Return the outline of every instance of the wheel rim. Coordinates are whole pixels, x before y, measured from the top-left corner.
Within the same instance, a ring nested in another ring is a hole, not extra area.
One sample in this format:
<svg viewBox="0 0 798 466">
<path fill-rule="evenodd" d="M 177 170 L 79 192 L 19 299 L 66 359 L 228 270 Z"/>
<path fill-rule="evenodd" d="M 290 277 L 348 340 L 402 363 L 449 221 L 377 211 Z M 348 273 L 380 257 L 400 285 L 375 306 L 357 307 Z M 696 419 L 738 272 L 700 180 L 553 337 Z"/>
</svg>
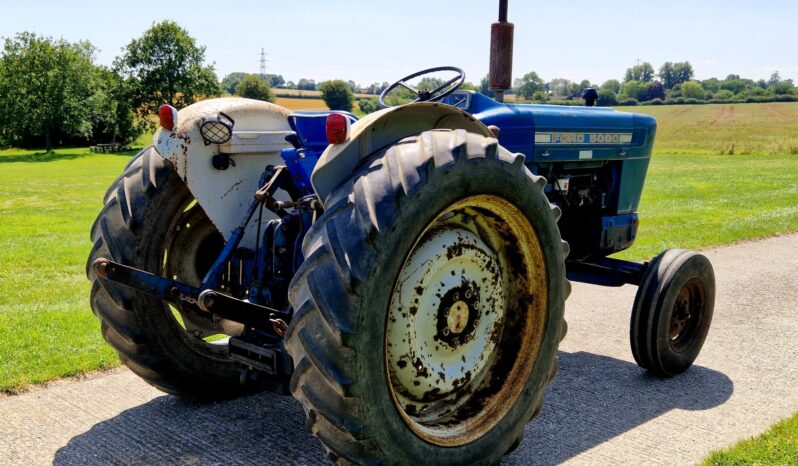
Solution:
<svg viewBox="0 0 798 466">
<path fill-rule="evenodd" d="M 675 300 L 673 309 L 670 320 L 670 343 L 671 347 L 674 352 L 682 352 L 686 351 L 698 335 L 702 320 L 705 303 L 704 288 L 701 281 L 697 278 L 693 278 L 686 283 L 680 290 Z"/>
<path fill-rule="evenodd" d="M 166 234 L 161 263 L 161 275 L 195 287 L 200 286 L 203 278 L 224 246 L 224 240 L 205 213 L 194 199 L 185 203 L 173 220 Z M 193 348 L 207 355 L 217 357 L 224 357 L 228 354 L 227 336 L 236 333 L 238 326 L 229 322 L 203 318 L 190 312 L 184 312 L 168 303 L 169 312 L 173 317 L 182 338 Z"/>
<path fill-rule="evenodd" d="M 445 446 L 463 445 L 481 437 L 509 412 L 519 397 L 534 367 L 542 340 L 547 304 L 547 278 L 543 253 L 533 228 L 519 210 L 504 199 L 487 195 L 467 198 L 445 209 L 424 231 L 406 258 L 394 287 L 386 324 L 386 365 L 392 399 L 404 422 L 420 437 L 434 444 Z"/>
</svg>

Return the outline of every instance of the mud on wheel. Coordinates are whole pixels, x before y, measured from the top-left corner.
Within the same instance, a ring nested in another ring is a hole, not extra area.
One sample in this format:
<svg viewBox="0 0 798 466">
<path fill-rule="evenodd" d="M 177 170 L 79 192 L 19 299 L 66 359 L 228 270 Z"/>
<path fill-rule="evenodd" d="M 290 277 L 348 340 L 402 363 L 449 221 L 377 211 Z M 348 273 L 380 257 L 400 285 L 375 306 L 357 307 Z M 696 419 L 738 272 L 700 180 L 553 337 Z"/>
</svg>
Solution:
<svg viewBox="0 0 798 466">
<path fill-rule="evenodd" d="M 556 223 L 559 212 L 543 195 L 545 180 L 527 171 L 522 154 L 510 154 L 494 140 L 462 131 L 438 130 L 405 139 L 368 159 L 358 172 L 327 199 L 327 210 L 303 242 L 306 261 L 292 282 L 289 297 L 296 313 L 287 334 L 287 346 L 296 365 L 290 388 L 306 409 L 310 430 L 321 439 L 333 458 L 345 463 L 450 464 L 492 464 L 520 441 L 525 424 L 540 411 L 544 388 L 556 372 L 556 349 L 565 331 L 562 308 L 570 287 L 564 276 L 564 256 L 568 246 L 561 241 Z"/>
<path fill-rule="evenodd" d="M 237 395 L 254 388 L 240 386 L 238 365 L 229 357 L 225 336 L 241 331 L 240 326 L 224 321 L 219 322 L 180 312 L 157 298 L 98 278 L 91 270 L 91 264 L 98 258 L 103 257 L 197 286 L 223 246 L 223 239 L 167 162 L 148 147 L 130 162 L 123 173 L 109 188 L 104 199 L 104 207 L 92 227 L 91 236 L 94 245 L 87 264 L 87 275 L 92 282 L 91 307 L 100 320 L 103 336 L 130 369 L 149 383 L 166 392 L 193 398 L 223 398 Z"/>
</svg>

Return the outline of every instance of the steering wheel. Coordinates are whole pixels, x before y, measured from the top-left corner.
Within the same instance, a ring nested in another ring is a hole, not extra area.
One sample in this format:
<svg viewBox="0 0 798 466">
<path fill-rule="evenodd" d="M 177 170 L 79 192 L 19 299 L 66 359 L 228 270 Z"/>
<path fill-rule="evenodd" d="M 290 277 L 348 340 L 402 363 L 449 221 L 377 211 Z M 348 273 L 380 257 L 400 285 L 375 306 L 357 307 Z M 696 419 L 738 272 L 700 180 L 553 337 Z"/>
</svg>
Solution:
<svg viewBox="0 0 798 466">
<path fill-rule="evenodd" d="M 414 73 L 399 80 L 391 85 L 383 91 L 379 97 L 379 103 L 382 107 L 387 108 L 392 106 L 385 103 L 385 99 L 388 94 L 399 86 L 403 87 L 414 93 L 417 97 L 411 102 L 437 101 L 441 100 L 453 92 L 461 86 L 465 79 L 465 74 L 463 70 L 459 68 L 451 66 L 442 66 L 427 69 Z M 406 82 L 420 76 L 441 71 L 452 71 L 458 75 L 442 84 L 433 90 L 423 88 L 418 90 Z"/>
</svg>

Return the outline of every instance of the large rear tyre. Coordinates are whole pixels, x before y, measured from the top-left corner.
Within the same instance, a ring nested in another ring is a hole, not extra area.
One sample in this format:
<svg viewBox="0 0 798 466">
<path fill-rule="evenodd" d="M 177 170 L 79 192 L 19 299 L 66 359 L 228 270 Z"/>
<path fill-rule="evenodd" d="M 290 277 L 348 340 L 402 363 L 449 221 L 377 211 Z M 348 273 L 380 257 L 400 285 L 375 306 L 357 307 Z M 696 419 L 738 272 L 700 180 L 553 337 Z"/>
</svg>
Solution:
<svg viewBox="0 0 798 466">
<path fill-rule="evenodd" d="M 565 330 L 563 308 L 570 287 L 564 276 L 564 255 L 567 251 L 556 224 L 560 211 L 548 202 L 543 192 L 545 180 L 527 171 L 522 154 L 511 154 L 491 139 L 461 131 L 436 130 L 402 140 L 370 158 L 352 178 L 333 193 L 324 214 L 307 235 L 302 248 L 307 259 L 291 283 L 289 298 L 296 312 L 287 334 L 287 347 L 296 365 L 290 388 L 306 409 L 310 429 L 339 463 L 440 464 L 493 464 L 520 442 L 525 425 L 540 412 L 544 389 L 556 372 L 556 350 Z"/>
<path fill-rule="evenodd" d="M 241 330 L 230 324 L 181 313 L 163 301 L 151 296 L 99 278 L 92 271 L 91 264 L 98 258 L 103 257 L 197 286 L 223 246 L 223 240 L 169 164 L 149 147 L 133 159 L 106 193 L 103 207 L 91 230 L 91 238 L 94 243 L 87 265 L 87 275 L 92 283 L 90 299 L 92 310 L 100 320 L 103 337 L 117 352 L 121 360 L 135 373 L 162 391 L 191 398 L 214 399 L 235 396 L 253 388 L 239 385 L 239 365 L 229 357 L 225 335 Z"/>
<path fill-rule="evenodd" d="M 633 307 L 630 331 L 630 339 L 633 355 L 639 366 L 658 376 L 667 377 L 674 376 L 688 369 L 699 355 L 709 330 L 713 316 L 715 293 L 715 279 L 712 265 L 706 257 L 693 251 L 674 249 L 665 251 L 650 262 L 637 293 Z"/>
</svg>

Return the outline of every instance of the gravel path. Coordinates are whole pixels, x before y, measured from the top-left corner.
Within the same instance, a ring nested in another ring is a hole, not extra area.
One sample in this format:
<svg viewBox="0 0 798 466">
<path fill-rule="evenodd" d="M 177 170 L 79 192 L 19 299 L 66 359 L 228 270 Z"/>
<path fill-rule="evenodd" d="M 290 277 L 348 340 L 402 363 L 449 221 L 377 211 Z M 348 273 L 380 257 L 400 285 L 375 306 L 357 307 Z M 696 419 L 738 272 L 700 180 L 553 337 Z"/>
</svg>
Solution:
<svg viewBox="0 0 798 466">
<path fill-rule="evenodd" d="M 548 391 L 542 415 L 526 428 L 525 441 L 504 463 L 511 465 L 571 463 L 576 464 L 687 464 L 699 461 L 710 451 L 763 432 L 768 426 L 798 410 L 798 234 L 706 251 L 715 266 L 718 288 L 715 318 L 706 345 L 695 366 L 679 377 L 662 381 L 648 376 L 635 365 L 628 346 L 628 320 L 636 288 L 628 286 L 616 290 L 577 284 L 567 306 L 569 333 L 561 346 L 559 375 Z M 60 465 L 113 464 L 318 464 L 326 461 L 322 447 L 304 430 L 302 408 L 291 398 L 264 394 L 212 405 L 189 404 L 158 392 L 124 369 L 79 381 L 63 381 L 16 396 L 0 397 L 0 464 L 56 464 Z"/>
</svg>

